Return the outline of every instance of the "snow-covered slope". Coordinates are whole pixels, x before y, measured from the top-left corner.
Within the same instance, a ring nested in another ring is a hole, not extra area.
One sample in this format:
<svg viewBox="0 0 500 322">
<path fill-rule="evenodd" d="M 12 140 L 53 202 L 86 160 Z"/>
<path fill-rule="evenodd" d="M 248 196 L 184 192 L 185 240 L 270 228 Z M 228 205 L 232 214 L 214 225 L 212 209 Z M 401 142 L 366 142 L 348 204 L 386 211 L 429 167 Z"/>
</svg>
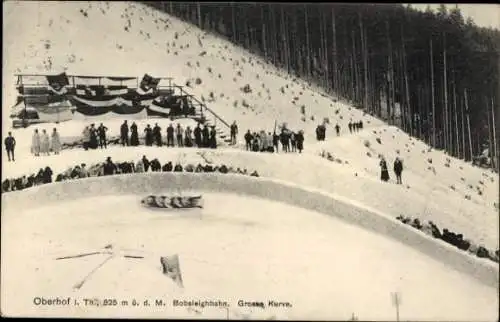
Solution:
<svg viewBox="0 0 500 322">
<path fill-rule="evenodd" d="M 402 214 L 432 220 L 441 227 L 446 227 L 490 248 L 498 248 L 498 209 L 493 206 L 498 198 L 498 175 L 452 158 L 448 164 L 446 155 L 439 151 L 432 151 L 423 143 L 344 103 L 337 102 L 301 81 L 288 76 L 242 49 L 186 23 L 138 3 L 118 2 L 11 2 L 4 3 L 3 119 L 15 100 L 14 73 L 54 73 L 137 76 L 147 74 L 173 77 L 176 84 L 183 85 L 190 81 L 189 92 L 208 101 L 207 105 L 228 122 L 237 121 L 241 132 L 248 129 L 272 131 L 275 123 L 287 122 L 292 129 L 304 129 L 306 138 L 304 155 L 276 155 L 244 153 L 237 149 L 221 150 L 208 153 L 214 160 L 258 170 L 261 175 L 280 178 L 329 191 L 371 206 L 394 216 Z M 122 150 L 94 151 L 85 155 L 82 151 L 63 152 L 64 158 L 53 157 L 33 159 L 27 157 L 31 131 L 14 131 L 20 146 L 18 164 L 3 163 L 5 178 L 20 172 L 27 174 L 51 163 L 67 166 L 82 158 L 101 162 L 108 154 L 115 159 L 137 159 L 144 154 L 166 160 L 174 160 L 182 154 L 196 155 L 195 150 L 185 151 L 150 148 Z M 390 165 L 397 154 L 404 159 L 403 186 L 379 182 L 378 154 L 384 155 Z M 326 142 L 315 143 L 314 128 L 326 117 L 330 118 Z M 80 131 L 82 124 L 73 121 L 57 125 L 62 136 L 72 136 L 76 128 Z M 358 133 L 348 134 L 347 123 L 351 120 L 364 122 L 365 129 Z M 317 156 L 324 149 L 342 162 L 330 162 Z M 341 127 L 341 137 L 335 137 L 333 126 L 338 123 Z M 243 93 L 242 88 L 248 83 L 251 93 Z M 305 105 L 305 117 L 301 112 L 301 105 Z M 195 84 L 198 77 L 202 84 Z M 4 136 L 8 127 L 4 125 Z"/>
</svg>

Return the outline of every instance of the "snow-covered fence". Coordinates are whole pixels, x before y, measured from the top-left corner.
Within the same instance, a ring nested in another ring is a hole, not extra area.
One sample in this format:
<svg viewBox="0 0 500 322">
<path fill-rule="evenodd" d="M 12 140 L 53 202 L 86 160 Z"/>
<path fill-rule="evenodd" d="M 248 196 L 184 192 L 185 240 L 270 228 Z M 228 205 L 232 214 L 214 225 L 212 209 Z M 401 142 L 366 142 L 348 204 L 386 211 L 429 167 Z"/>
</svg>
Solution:
<svg viewBox="0 0 500 322">
<path fill-rule="evenodd" d="M 485 285 L 497 287 L 499 282 L 498 264 L 474 257 L 408 226 L 389 216 L 377 211 L 316 189 L 303 187 L 279 180 L 264 178 L 257 178 L 237 175 L 208 173 L 161 173 L 128 174 L 105 177 L 94 177 L 44 185 L 2 195 L 2 216 L 15 216 L 20 209 L 37 208 L 46 204 L 87 197 L 123 194 L 144 194 L 175 193 L 181 190 L 204 192 L 216 192 L 248 195 L 280 202 L 333 216 L 349 223 L 394 239 L 427 255 L 459 271 L 475 278 Z"/>
</svg>

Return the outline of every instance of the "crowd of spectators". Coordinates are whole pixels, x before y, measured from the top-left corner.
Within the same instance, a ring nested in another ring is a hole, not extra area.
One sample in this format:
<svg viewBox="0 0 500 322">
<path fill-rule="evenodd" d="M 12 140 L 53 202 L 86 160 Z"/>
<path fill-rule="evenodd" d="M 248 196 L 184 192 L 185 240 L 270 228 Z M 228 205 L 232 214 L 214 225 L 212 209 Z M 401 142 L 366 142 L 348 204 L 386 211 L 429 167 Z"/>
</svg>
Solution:
<svg viewBox="0 0 500 322">
<path fill-rule="evenodd" d="M 473 242 L 466 238 L 462 234 L 458 234 L 445 228 L 442 232 L 432 221 L 422 224 L 418 218 L 407 217 L 400 215 L 396 219 L 411 226 L 416 229 L 420 230 L 428 235 L 438 239 L 440 239 L 464 251 L 466 251 L 481 258 L 487 258 L 498 263 L 499 261 L 499 250 L 493 251 L 487 249 L 483 246 L 474 244 Z"/>
<path fill-rule="evenodd" d="M 69 168 L 61 173 L 57 174 L 53 181 L 53 171 L 49 166 L 40 169 L 37 173 L 12 179 L 5 179 L 2 183 L 2 193 L 21 190 L 40 185 L 55 182 L 91 177 L 131 173 L 158 172 L 189 172 L 200 173 L 215 172 L 224 174 L 233 173 L 258 177 L 259 175 L 256 170 L 250 173 L 245 169 L 229 167 L 224 164 L 220 165 L 204 164 L 198 163 L 197 165 L 191 164 L 182 165 L 181 163 L 173 163 L 170 161 L 161 164 L 157 158 L 150 160 L 144 155 L 138 162 L 115 162 L 109 157 L 103 162 L 94 164 L 88 167 L 83 163 Z"/>
<path fill-rule="evenodd" d="M 281 144 L 281 150 L 286 153 L 291 152 L 297 152 L 302 153 L 304 146 L 304 135 L 302 130 L 295 132 L 285 128 L 282 128 L 280 134 L 263 131 L 252 133 L 249 129 L 244 136 L 247 151 L 262 152 L 279 153 L 279 149 Z"/>
</svg>

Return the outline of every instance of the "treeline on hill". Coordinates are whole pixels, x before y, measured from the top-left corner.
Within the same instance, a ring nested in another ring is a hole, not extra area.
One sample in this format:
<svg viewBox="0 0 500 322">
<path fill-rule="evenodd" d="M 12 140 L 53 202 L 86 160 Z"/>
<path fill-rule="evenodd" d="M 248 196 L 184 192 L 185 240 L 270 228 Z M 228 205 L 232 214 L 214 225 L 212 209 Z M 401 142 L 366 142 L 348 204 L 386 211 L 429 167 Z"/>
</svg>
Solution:
<svg viewBox="0 0 500 322">
<path fill-rule="evenodd" d="M 424 12 L 397 4 L 355 4 L 319 3 L 315 4 L 259 3 L 147 2 L 147 4 L 198 26 L 203 29 L 223 36 L 293 74 L 317 84 L 371 114 L 377 116 L 453 156 L 470 160 L 488 148 L 493 162 L 498 157 L 497 139 L 499 100 L 499 70 L 500 32 L 489 28 L 480 28 L 470 19 L 465 20 L 458 8 L 448 10 L 443 5 L 435 13 L 429 9 Z M 498 170 L 497 161 L 491 165 Z"/>
</svg>

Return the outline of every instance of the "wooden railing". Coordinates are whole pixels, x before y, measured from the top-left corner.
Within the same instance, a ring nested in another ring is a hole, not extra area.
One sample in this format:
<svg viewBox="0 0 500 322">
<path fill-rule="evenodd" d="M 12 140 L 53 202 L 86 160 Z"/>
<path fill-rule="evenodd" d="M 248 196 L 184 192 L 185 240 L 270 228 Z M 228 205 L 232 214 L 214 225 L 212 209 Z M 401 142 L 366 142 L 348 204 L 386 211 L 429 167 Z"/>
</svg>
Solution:
<svg viewBox="0 0 500 322">
<path fill-rule="evenodd" d="M 211 109 L 204 103 L 199 101 L 195 96 L 190 94 L 186 91 L 184 90 L 182 86 L 174 85 L 173 84 L 174 87 L 179 89 L 181 92 L 181 94 L 185 95 L 191 98 L 196 104 L 202 108 L 202 116 L 203 114 L 203 109 L 210 114 L 217 120 L 224 124 L 229 130 L 230 126 L 230 125 L 216 113 Z"/>
</svg>

